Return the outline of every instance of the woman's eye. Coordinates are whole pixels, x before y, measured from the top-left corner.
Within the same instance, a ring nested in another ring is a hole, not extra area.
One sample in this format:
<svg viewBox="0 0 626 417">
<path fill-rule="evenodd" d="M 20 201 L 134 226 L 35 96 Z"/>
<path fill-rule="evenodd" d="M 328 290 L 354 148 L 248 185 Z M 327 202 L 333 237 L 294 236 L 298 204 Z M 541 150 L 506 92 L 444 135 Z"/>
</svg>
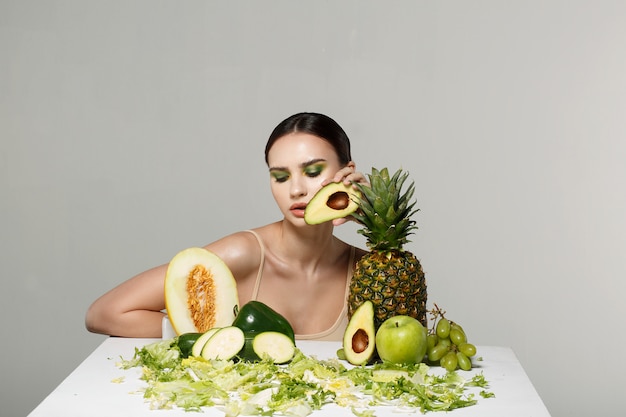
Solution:
<svg viewBox="0 0 626 417">
<path fill-rule="evenodd" d="M 287 181 L 289 177 L 289 175 L 285 174 L 274 174 L 272 175 L 275 181 L 279 183 L 282 183 Z"/>
<path fill-rule="evenodd" d="M 323 171 L 323 167 L 321 166 L 313 166 L 306 169 L 305 170 L 305 175 L 309 177 L 315 177 L 319 176 L 322 172 Z"/>
</svg>

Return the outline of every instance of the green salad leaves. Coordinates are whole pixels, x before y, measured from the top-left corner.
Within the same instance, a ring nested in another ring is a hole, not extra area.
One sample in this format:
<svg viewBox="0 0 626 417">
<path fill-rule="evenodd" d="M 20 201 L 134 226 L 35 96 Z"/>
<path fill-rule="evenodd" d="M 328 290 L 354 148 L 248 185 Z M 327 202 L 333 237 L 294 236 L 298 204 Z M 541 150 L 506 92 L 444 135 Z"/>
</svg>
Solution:
<svg viewBox="0 0 626 417">
<path fill-rule="evenodd" d="M 375 416 L 375 406 L 393 406 L 399 411 L 448 411 L 477 404 L 476 393 L 486 398 L 494 395 L 484 390 L 489 386 L 481 373 L 466 379 L 454 371 L 439 375 L 429 374 L 429 366 L 422 364 L 401 366 L 384 363 L 348 368 L 338 359 L 321 360 L 304 354 L 298 348 L 292 361 L 284 365 L 277 365 L 266 359 L 258 362 L 211 360 L 195 357 L 182 358 L 173 340 L 163 340 L 135 349 L 134 358 L 126 360 L 122 359 L 118 366 L 123 369 L 142 367 L 141 379 L 145 381 L 144 397 L 152 409 L 167 409 L 175 406 L 190 411 L 201 411 L 201 407 L 214 406 L 223 411 L 227 417 L 246 415 L 266 415 L 281 414 L 287 416 L 304 417 L 328 404 L 349 408 L 355 416 L 366 417 Z"/>
</svg>

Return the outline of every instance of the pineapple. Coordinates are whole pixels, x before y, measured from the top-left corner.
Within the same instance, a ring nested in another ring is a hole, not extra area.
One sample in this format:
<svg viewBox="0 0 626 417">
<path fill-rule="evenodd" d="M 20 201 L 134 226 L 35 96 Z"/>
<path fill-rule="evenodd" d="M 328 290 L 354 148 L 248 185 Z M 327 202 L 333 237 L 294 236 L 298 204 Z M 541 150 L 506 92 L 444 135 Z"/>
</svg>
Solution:
<svg viewBox="0 0 626 417">
<path fill-rule="evenodd" d="M 361 192 L 358 211 L 352 214 L 356 220 L 363 224 L 364 228 L 357 232 L 367 237 L 367 245 L 370 251 L 357 262 L 352 278 L 348 300 L 348 316 L 351 317 L 354 311 L 365 301 L 371 300 L 375 309 L 375 328 L 378 329 L 387 318 L 398 315 L 407 315 L 415 318 L 427 326 L 426 310 L 427 294 L 425 276 L 419 261 L 412 253 L 403 249 L 403 245 L 409 242 L 406 237 L 418 228 L 410 217 L 419 210 L 414 208 L 415 201 L 411 201 L 414 191 L 414 183 L 410 184 L 406 191 L 401 191 L 408 174 L 400 169 L 390 178 L 387 168 L 380 170 L 373 168 L 369 177 L 371 186 L 357 185 Z"/>
</svg>

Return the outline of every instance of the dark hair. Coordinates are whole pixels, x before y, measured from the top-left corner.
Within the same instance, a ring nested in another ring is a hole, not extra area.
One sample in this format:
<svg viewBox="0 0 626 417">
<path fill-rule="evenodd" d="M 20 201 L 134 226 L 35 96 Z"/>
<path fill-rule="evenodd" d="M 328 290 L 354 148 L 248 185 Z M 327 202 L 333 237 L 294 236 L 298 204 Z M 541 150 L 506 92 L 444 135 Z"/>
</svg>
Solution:
<svg viewBox="0 0 626 417">
<path fill-rule="evenodd" d="M 268 154 L 275 141 L 288 134 L 298 132 L 311 134 L 325 140 L 332 145 L 336 152 L 342 165 L 345 165 L 352 160 L 349 139 L 347 135 L 340 125 L 331 118 L 325 115 L 317 113 L 304 112 L 290 116 L 275 127 L 269 138 L 265 148 L 265 160 L 268 164 Z"/>
</svg>

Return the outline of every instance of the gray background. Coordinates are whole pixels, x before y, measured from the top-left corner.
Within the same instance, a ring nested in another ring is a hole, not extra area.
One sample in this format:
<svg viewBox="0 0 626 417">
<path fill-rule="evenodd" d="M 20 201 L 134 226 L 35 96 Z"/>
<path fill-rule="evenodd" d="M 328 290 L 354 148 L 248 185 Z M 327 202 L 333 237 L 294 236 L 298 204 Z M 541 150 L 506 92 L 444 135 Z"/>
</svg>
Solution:
<svg viewBox="0 0 626 417">
<path fill-rule="evenodd" d="M 626 2 L 618 1 L 233 1 L 50 1 L 0 0 L 0 257 L 2 416 L 26 415 L 105 338 L 84 331 L 84 311 L 97 296 L 138 272 L 169 260 L 178 250 L 207 243 L 228 233 L 279 219 L 271 196 L 262 151 L 271 129 L 286 116 L 303 110 L 325 112 L 341 123 L 352 138 L 357 167 L 368 172 L 371 166 L 408 169 L 416 183 L 420 228 L 408 247 L 421 259 L 427 273 L 430 298 L 464 326 L 476 344 L 512 346 L 553 416 L 621 415 L 624 390 L 624 252 L 626 248 L 626 24 Z M 354 243 L 365 245 L 353 224 L 340 227 L 337 234 Z"/>
</svg>

